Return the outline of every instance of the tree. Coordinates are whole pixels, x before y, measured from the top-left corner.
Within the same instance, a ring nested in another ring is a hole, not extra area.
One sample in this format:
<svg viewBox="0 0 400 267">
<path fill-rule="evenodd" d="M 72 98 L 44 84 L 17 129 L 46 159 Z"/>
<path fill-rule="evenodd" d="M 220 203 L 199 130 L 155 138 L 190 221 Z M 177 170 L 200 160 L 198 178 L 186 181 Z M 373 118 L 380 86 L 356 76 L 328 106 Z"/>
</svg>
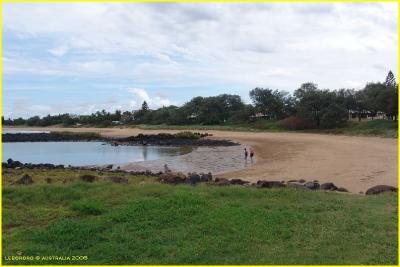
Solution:
<svg viewBox="0 0 400 267">
<path fill-rule="evenodd" d="M 348 113 L 345 107 L 343 99 L 339 97 L 337 92 L 328 90 L 322 90 L 318 89 L 317 85 L 309 82 L 301 85 L 294 93 L 296 100 L 296 105 L 297 115 L 311 124 L 311 126 L 318 128 L 330 128 L 340 126 L 347 118 Z"/>
<path fill-rule="evenodd" d="M 149 109 L 148 105 L 146 101 L 145 100 L 142 104 L 141 110 L 145 112 L 149 110 Z"/>
<path fill-rule="evenodd" d="M 391 86 L 396 87 L 396 83 L 395 78 L 391 70 L 390 70 L 387 75 L 385 83 L 386 87 L 390 87 Z"/>
<path fill-rule="evenodd" d="M 393 71 L 389 71 L 388 75 L 387 75 L 385 84 L 386 86 L 386 108 L 385 110 L 387 117 L 397 120 L 398 114 L 398 85 L 392 72 Z"/>
<path fill-rule="evenodd" d="M 287 93 L 282 91 L 274 90 L 267 88 L 256 88 L 250 91 L 250 97 L 252 101 L 256 108 L 256 110 L 271 118 L 276 119 L 280 119 L 284 117 L 285 100 Z"/>
</svg>

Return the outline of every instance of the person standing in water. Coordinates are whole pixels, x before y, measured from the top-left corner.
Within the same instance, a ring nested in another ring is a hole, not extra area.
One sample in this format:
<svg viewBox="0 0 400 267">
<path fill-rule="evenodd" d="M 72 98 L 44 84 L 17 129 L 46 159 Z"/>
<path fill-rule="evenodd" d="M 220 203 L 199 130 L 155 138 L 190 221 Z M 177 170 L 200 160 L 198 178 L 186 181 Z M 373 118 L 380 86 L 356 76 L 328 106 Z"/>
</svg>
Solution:
<svg viewBox="0 0 400 267">
<path fill-rule="evenodd" d="M 245 161 L 246 159 L 247 161 L 248 156 L 248 152 L 246 148 L 244 148 Z"/>
<path fill-rule="evenodd" d="M 250 150 L 250 156 L 251 162 L 253 162 L 254 152 L 253 148 L 248 149 Z"/>
</svg>

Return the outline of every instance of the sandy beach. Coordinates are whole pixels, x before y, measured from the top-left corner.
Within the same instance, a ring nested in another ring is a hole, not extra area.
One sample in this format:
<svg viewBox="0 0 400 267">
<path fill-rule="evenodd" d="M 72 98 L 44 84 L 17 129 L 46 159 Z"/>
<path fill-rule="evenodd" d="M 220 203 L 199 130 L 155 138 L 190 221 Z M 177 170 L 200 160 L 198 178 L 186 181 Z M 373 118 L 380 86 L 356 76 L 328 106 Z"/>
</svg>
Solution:
<svg viewBox="0 0 400 267">
<path fill-rule="evenodd" d="M 261 179 L 285 181 L 293 179 L 318 180 L 320 182 L 332 182 L 355 193 L 362 192 L 375 185 L 382 184 L 397 186 L 397 139 L 374 137 L 346 136 L 297 133 L 244 132 L 218 131 L 206 131 L 212 134 L 214 138 L 227 139 L 251 146 L 255 149 L 256 163 L 244 169 L 222 173 L 218 177 L 239 178 L 254 182 Z M 34 127 L 27 128 L 12 128 L 21 130 L 60 131 L 89 132 L 97 132 L 105 136 L 116 136 L 121 137 L 135 135 L 140 133 L 153 134 L 164 132 L 174 133 L 182 130 L 145 130 L 133 128 L 66 128 L 48 127 L 44 128 Z"/>
</svg>

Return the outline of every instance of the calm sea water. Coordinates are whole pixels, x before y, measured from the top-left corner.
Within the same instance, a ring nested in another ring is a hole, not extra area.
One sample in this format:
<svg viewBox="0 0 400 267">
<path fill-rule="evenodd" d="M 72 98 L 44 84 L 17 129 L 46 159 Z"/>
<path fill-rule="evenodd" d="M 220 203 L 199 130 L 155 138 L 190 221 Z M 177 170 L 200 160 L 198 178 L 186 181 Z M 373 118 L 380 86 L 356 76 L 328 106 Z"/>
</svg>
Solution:
<svg viewBox="0 0 400 267">
<path fill-rule="evenodd" d="M 99 142 L 23 142 L 19 143 L 2 143 L 2 160 L 3 162 L 10 158 L 26 163 L 32 163 L 36 164 L 41 163 L 62 164 L 75 166 L 92 165 L 115 164 L 120 164 L 150 160 L 154 160 L 162 158 L 180 155 L 190 152 L 192 148 L 182 147 L 168 147 L 146 146 L 113 146 Z"/>
</svg>

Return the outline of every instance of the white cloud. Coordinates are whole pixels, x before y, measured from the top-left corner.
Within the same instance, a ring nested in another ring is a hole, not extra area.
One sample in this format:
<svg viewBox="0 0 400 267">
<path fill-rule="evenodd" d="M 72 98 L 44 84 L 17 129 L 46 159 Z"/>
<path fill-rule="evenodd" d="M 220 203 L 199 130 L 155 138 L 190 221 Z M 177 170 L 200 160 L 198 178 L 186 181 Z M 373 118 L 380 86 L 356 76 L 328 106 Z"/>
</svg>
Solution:
<svg viewBox="0 0 400 267">
<path fill-rule="evenodd" d="M 52 55 L 60 57 L 66 54 L 68 51 L 69 50 L 67 46 L 58 46 L 60 47 L 56 47 L 48 51 L 52 54 Z"/>
<path fill-rule="evenodd" d="M 398 37 L 397 32 L 398 3 L 380 3 L 3 3 L 3 36 L 12 36 L 12 43 L 5 37 L 3 69 L 6 78 L 14 77 L 16 86 L 24 75 L 35 76 L 30 82 L 39 88 L 45 78 L 49 80 L 60 79 L 60 83 L 67 83 L 79 78 L 87 84 L 99 82 L 132 84 L 137 90 L 130 91 L 136 99 L 118 105 L 131 107 L 140 105 L 143 100 L 148 101 L 151 109 L 185 100 L 171 101 L 165 97 L 149 95 L 150 89 L 195 87 L 208 89 L 223 86 L 227 91 L 231 88 L 245 88 L 249 90 L 257 86 L 269 87 L 292 91 L 305 81 L 313 81 L 323 88 L 337 88 L 362 85 L 369 81 L 383 80 L 389 68 L 397 74 Z M 88 101 L 94 110 L 102 105 Z M 6 83 L 3 88 L 8 91 Z"/>
<path fill-rule="evenodd" d="M 155 109 L 165 106 L 168 106 L 174 104 L 168 99 L 160 96 L 150 97 L 144 88 L 129 88 L 126 90 L 139 98 L 140 102 L 140 104 L 144 102 L 143 101 L 147 102 L 150 108 Z M 136 105 L 137 101 L 134 101 L 130 104 L 134 103 Z"/>
</svg>

